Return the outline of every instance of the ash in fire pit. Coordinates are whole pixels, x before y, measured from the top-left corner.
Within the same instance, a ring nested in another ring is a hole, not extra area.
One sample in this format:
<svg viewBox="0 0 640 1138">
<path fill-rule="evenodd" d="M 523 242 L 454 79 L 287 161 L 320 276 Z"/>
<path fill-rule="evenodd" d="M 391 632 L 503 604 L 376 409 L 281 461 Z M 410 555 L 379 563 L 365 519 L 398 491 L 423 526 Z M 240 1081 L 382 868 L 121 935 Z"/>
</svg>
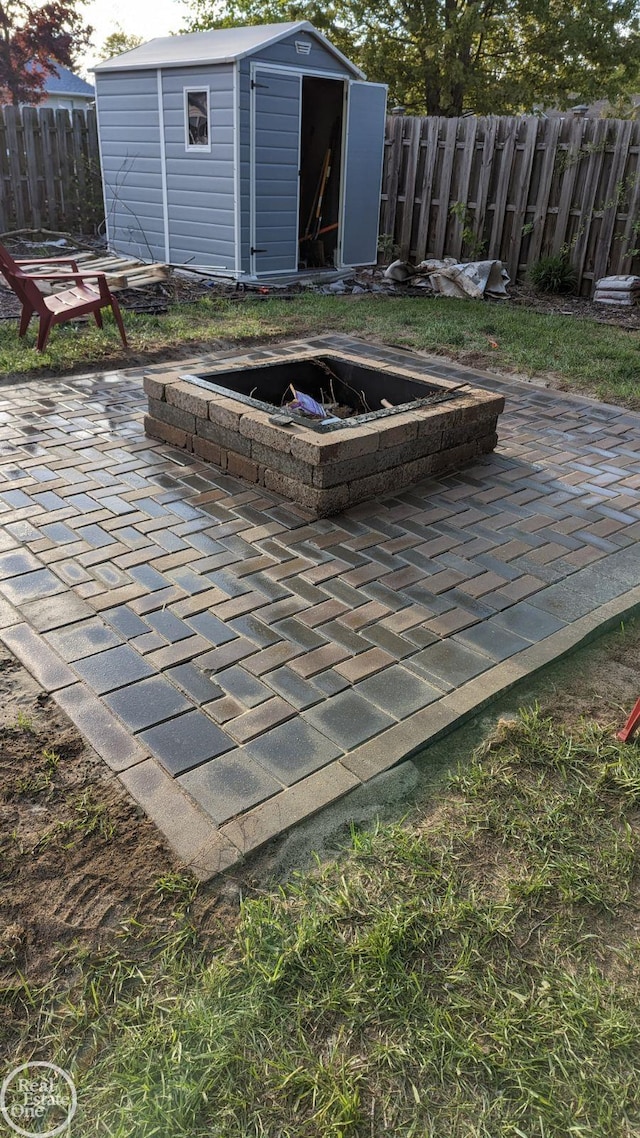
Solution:
<svg viewBox="0 0 640 1138">
<path fill-rule="evenodd" d="M 338 351 L 335 337 L 304 344 L 283 345 L 231 360 L 222 358 L 201 375 L 182 375 L 176 370 L 144 379 L 149 401 L 146 433 L 187 449 L 231 473 L 292 499 L 316 517 L 333 515 L 353 504 L 446 471 L 456 470 L 497 445 L 496 424 L 504 405 L 502 397 L 464 383 L 453 382 L 430 376 L 427 364 L 396 350 L 372 348 L 362 342 L 341 337 Z"/>
</svg>

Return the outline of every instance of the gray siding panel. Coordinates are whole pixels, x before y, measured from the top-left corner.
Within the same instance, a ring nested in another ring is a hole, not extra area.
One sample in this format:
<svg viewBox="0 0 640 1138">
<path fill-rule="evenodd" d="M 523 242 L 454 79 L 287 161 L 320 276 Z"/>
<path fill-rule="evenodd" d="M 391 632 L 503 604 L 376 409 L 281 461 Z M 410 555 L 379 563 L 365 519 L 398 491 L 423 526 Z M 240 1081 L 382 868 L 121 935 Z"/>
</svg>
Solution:
<svg viewBox="0 0 640 1138">
<path fill-rule="evenodd" d="M 113 250 L 148 261 L 164 260 L 165 256 L 157 81 L 155 72 L 113 72 L 96 76 L 97 102 L 105 198 L 108 241 Z"/>
<path fill-rule="evenodd" d="M 170 247 L 170 259 L 174 264 L 187 263 L 196 266 L 214 266 L 231 270 L 235 269 L 234 152 L 233 92 L 233 68 L 230 64 L 204 67 L 184 67 L 164 71 L 162 76 Z M 210 89 L 210 150 L 195 151 L 186 149 L 184 111 L 184 89 L 200 86 Z"/>
<path fill-rule="evenodd" d="M 253 59 L 257 62 L 267 62 L 273 64 L 282 64 L 289 67 L 294 67 L 301 71 L 312 71 L 331 72 L 341 76 L 353 78 L 353 73 L 321 43 L 312 36 L 302 33 L 294 34 L 255 53 Z M 295 44 L 296 40 L 305 40 L 311 43 L 311 49 L 308 55 L 297 54 Z"/>
</svg>

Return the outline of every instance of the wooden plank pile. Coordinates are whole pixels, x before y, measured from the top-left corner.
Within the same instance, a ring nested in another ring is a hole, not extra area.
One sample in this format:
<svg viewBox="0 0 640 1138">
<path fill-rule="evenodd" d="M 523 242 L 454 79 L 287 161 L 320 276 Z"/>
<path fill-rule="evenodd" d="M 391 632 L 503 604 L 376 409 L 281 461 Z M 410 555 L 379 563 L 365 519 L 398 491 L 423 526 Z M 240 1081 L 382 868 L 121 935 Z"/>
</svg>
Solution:
<svg viewBox="0 0 640 1138">
<path fill-rule="evenodd" d="M 109 287 L 113 291 L 132 288 L 144 287 L 167 279 L 170 272 L 169 266 L 161 263 L 146 264 L 135 259 L 122 257 L 113 254 L 99 255 L 88 253 L 80 253 L 75 258 L 81 271 L 100 271 L 107 274 Z"/>
<path fill-rule="evenodd" d="M 106 274 L 109 288 L 114 292 L 125 289 L 140 288 L 166 280 L 170 273 L 169 265 L 159 263 L 146 264 L 135 259 L 123 257 L 112 254 L 96 254 L 89 252 L 75 252 L 70 249 L 70 254 L 77 263 L 79 271 L 100 271 Z M 41 282 L 41 291 L 56 292 L 69 287 L 69 280 L 64 280 L 59 286 L 52 282 Z M 43 258 L 42 264 L 32 265 L 30 269 L 47 271 L 47 258 Z M 60 271 L 64 271 L 60 265 Z"/>
</svg>

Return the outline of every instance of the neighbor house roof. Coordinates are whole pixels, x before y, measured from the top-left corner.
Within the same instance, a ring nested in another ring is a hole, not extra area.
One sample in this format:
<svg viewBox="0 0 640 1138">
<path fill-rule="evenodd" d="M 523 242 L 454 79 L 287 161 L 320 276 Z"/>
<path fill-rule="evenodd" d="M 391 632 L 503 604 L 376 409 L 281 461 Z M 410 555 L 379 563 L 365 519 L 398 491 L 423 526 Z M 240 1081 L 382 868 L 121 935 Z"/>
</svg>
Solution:
<svg viewBox="0 0 640 1138">
<path fill-rule="evenodd" d="M 56 64 L 56 74 L 46 76 L 45 90 L 48 95 L 64 95 L 83 96 L 90 98 L 95 98 L 95 90 L 93 86 L 63 66 Z"/>
<path fill-rule="evenodd" d="M 315 38 L 358 78 L 364 78 L 363 73 L 306 20 L 267 25 L 226 28 L 196 33 L 182 34 L 154 39 L 120 55 L 100 63 L 92 70 L 96 72 L 114 71 L 127 69 L 148 69 L 166 66 L 230 63 L 248 56 L 295 33 L 306 33 Z"/>
</svg>

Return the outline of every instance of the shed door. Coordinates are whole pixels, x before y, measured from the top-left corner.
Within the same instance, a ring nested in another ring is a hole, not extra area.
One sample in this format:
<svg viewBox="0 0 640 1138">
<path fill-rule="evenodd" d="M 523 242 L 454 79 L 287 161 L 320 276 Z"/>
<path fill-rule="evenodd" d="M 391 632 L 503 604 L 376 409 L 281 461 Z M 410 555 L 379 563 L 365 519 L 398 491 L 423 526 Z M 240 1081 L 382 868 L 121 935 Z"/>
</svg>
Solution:
<svg viewBox="0 0 640 1138">
<path fill-rule="evenodd" d="M 296 272 L 298 267 L 298 214 L 300 139 L 301 75 L 256 70 L 252 80 L 253 108 L 253 191 L 252 272 L 259 273 Z"/>
<path fill-rule="evenodd" d="M 387 87 L 383 85 L 354 81 L 349 86 L 343 218 L 342 264 L 349 265 L 376 264 L 385 131 Z"/>
</svg>

